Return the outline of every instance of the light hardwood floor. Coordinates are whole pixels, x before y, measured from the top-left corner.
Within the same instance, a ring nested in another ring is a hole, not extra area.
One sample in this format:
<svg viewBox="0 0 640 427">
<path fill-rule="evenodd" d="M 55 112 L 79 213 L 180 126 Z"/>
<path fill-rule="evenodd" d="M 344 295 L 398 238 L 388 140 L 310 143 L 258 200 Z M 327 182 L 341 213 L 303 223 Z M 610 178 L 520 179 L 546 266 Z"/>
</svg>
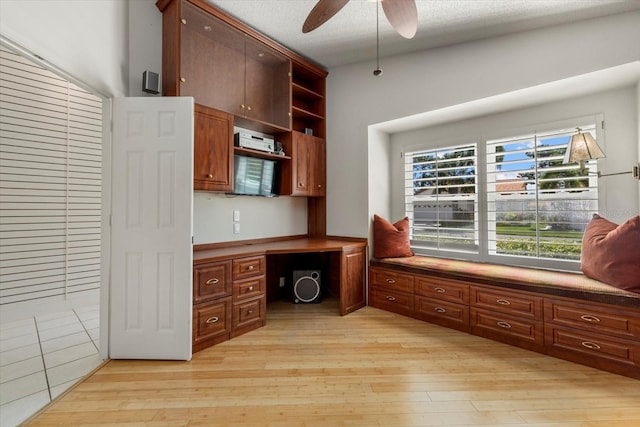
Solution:
<svg viewBox="0 0 640 427">
<path fill-rule="evenodd" d="M 32 426 L 66 425 L 193 426 L 446 426 L 457 425 L 520 426 L 526 425 L 563 426 L 640 426 L 640 381 L 608 373 L 368 307 L 344 317 L 338 317 L 337 301 L 327 300 L 321 304 L 297 305 L 281 302 L 268 305 L 268 326 L 195 354 L 191 362 L 145 361 L 111 361 L 52 404 L 28 424 Z"/>
</svg>

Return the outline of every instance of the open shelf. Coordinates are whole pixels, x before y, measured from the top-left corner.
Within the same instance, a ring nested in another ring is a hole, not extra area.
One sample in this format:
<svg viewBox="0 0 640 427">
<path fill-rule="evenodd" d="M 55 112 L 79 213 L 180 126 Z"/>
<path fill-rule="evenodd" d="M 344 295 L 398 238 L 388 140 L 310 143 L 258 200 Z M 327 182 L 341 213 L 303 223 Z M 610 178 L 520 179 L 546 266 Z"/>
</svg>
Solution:
<svg viewBox="0 0 640 427">
<path fill-rule="evenodd" d="M 291 160 L 291 157 L 286 155 L 279 155 L 257 150 L 241 147 L 234 147 L 234 154 L 241 154 L 246 156 L 253 157 L 268 159 L 277 160 Z"/>
</svg>

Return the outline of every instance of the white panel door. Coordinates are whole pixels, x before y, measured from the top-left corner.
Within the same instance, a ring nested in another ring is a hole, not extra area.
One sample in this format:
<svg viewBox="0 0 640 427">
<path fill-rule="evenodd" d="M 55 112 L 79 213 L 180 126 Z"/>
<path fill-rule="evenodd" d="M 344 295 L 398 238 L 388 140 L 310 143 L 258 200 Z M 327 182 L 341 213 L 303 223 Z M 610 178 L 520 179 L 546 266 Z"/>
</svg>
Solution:
<svg viewBox="0 0 640 427">
<path fill-rule="evenodd" d="M 160 359 L 187 360 L 191 359 L 192 283 L 193 121 L 194 101 L 190 97 L 116 98 L 114 102 L 113 120 L 112 193 L 112 241 L 110 283 L 109 357 L 117 359 Z"/>
</svg>

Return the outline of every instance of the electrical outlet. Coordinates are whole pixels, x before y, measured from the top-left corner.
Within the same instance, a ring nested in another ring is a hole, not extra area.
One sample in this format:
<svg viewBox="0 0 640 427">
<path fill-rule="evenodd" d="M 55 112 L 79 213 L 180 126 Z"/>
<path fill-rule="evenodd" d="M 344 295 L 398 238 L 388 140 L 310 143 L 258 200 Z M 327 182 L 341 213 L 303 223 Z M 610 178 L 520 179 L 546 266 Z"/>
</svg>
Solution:
<svg viewBox="0 0 640 427">
<path fill-rule="evenodd" d="M 279 286 L 280 288 L 285 287 L 285 277 L 280 277 L 279 282 Z"/>
<path fill-rule="evenodd" d="M 234 223 L 233 226 L 233 234 L 239 234 L 240 232 L 240 224 L 238 223 Z"/>
<path fill-rule="evenodd" d="M 240 214 L 239 210 L 233 210 L 233 221 L 235 222 L 239 222 L 240 220 Z"/>
</svg>

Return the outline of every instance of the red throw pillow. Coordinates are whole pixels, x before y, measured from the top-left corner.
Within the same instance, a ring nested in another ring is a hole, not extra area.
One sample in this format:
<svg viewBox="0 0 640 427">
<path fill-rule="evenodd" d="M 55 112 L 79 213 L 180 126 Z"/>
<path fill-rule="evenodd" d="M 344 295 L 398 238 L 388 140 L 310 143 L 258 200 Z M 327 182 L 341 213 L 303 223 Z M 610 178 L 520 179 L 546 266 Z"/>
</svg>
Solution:
<svg viewBox="0 0 640 427">
<path fill-rule="evenodd" d="M 620 226 L 598 215 L 594 214 L 585 231 L 582 242 L 581 263 L 581 269 L 585 275 L 624 290 L 640 293 L 640 216 L 633 217 Z"/>
<path fill-rule="evenodd" d="M 414 254 L 411 250 L 409 236 L 410 230 L 408 216 L 394 224 L 379 216 L 374 214 L 373 228 L 374 242 L 374 258 L 389 258 L 414 256 Z"/>
</svg>

